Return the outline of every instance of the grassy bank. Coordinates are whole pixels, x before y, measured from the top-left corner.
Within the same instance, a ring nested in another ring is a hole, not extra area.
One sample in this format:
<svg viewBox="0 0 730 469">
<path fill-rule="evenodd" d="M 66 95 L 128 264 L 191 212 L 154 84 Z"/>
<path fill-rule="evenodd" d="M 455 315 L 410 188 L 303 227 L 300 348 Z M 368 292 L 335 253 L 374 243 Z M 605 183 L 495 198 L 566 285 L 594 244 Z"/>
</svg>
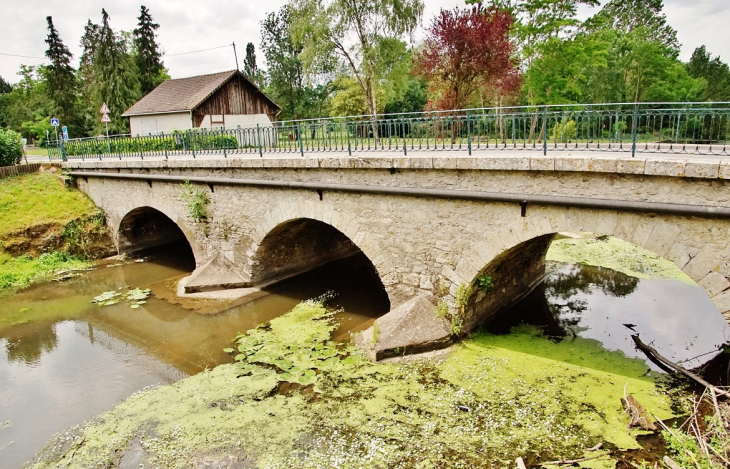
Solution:
<svg viewBox="0 0 730 469">
<path fill-rule="evenodd" d="M 0 179 L 0 292 L 6 293 L 34 283 L 51 279 L 57 272 L 87 268 L 91 259 L 110 253 L 111 243 L 107 231 L 104 216 L 95 206 L 91 200 L 78 190 L 65 187 L 62 181 L 55 174 L 34 173 Z"/>
</svg>

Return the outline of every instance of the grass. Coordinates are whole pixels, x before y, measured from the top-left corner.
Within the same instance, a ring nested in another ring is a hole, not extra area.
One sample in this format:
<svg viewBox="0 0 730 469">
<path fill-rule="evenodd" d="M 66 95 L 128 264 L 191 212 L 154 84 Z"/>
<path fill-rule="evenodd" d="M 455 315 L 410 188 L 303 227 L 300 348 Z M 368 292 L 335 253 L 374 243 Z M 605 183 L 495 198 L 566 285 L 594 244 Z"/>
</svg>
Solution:
<svg viewBox="0 0 730 469">
<path fill-rule="evenodd" d="M 70 270 L 84 269 L 90 266 L 91 262 L 63 252 L 52 252 L 43 254 L 36 258 L 30 258 L 25 256 L 15 257 L 0 252 L 0 291 L 7 290 L 14 290 L 26 287 L 30 284 L 49 280 L 55 277 L 56 272 Z"/>
<path fill-rule="evenodd" d="M 48 174 L 34 173 L 0 179 L 0 239 L 9 234 L 37 225 L 51 223 L 56 223 L 63 225 L 77 218 L 90 215 L 97 211 L 92 201 L 81 192 L 66 188 L 56 176 Z"/>
<path fill-rule="evenodd" d="M 25 154 L 28 156 L 48 156 L 48 150 L 45 148 L 28 146 L 25 150 Z"/>
</svg>

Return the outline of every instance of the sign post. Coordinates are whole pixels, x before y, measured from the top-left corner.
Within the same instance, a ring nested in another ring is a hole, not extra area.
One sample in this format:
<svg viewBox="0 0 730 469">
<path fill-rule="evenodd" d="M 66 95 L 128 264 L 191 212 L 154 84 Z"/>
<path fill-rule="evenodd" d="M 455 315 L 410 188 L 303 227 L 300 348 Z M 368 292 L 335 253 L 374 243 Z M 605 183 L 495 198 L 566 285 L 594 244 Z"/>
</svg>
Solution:
<svg viewBox="0 0 730 469">
<path fill-rule="evenodd" d="M 50 119 L 50 122 L 53 127 L 54 127 L 56 143 L 58 143 L 58 127 L 60 124 L 59 119 L 54 117 Z"/>
<path fill-rule="evenodd" d="M 109 154 L 111 154 L 109 138 L 108 129 L 108 123 L 112 121 L 109 116 L 110 110 L 106 103 L 104 102 L 99 112 L 102 114 L 101 122 L 105 123 L 107 143 L 108 149 Z"/>
</svg>

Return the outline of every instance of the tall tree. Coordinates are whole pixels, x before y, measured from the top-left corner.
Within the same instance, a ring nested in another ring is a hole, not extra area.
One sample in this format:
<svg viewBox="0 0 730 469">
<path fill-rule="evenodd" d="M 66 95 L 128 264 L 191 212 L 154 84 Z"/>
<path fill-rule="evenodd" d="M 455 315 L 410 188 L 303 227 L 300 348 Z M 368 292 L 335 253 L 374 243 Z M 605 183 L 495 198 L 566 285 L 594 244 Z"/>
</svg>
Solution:
<svg viewBox="0 0 730 469">
<path fill-rule="evenodd" d="M 426 78 L 432 98 L 429 103 L 429 107 L 437 109 L 461 109 L 467 107 L 472 101 L 480 88 L 506 93 L 517 88 L 519 84 L 519 74 L 513 56 L 516 47 L 508 34 L 513 23 L 513 16 L 507 11 L 493 8 L 486 9 L 480 4 L 468 9 L 441 10 L 440 14 L 435 17 L 426 32 L 423 51 L 417 56 L 417 68 Z"/>
<path fill-rule="evenodd" d="M 348 69 L 357 82 L 365 96 L 367 112 L 373 116 L 378 114 L 377 91 L 379 83 L 391 65 L 388 60 L 392 55 L 392 46 L 400 47 L 399 41 L 403 36 L 412 34 L 422 18 L 424 6 L 422 0 L 293 0 L 295 19 L 293 26 L 294 40 L 303 44 L 301 57 L 307 72 L 327 70 L 336 58 L 339 68 Z M 372 124 L 374 135 L 377 139 L 377 128 L 374 117 Z"/>
<path fill-rule="evenodd" d="M 599 12 L 584 23 L 584 27 L 591 32 L 600 29 L 612 29 L 623 34 L 639 34 L 643 40 L 657 42 L 666 49 L 668 55 L 675 58 L 679 55 L 680 46 L 676 30 L 667 24 L 666 16 L 663 11 L 663 0 L 611 0 L 603 6 Z"/>
<path fill-rule="evenodd" d="M 93 135 L 93 129 L 96 127 L 98 118 L 98 109 L 94 109 L 95 101 L 93 90 L 94 73 L 93 68 L 94 56 L 99 40 L 99 25 L 95 24 L 89 18 L 84 28 L 84 33 L 80 41 L 82 52 L 79 65 L 78 74 L 78 79 L 80 86 L 80 91 L 81 99 L 79 104 L 80 109 L 79 116 L 81 122 L 81 126 L 87 135 Z"/>
<path fill-rule="evenodd" d="M 261 73 L 257 65 L 255 50 L 255 47 L 253 43 L 249 42 L 246 47 L 246 54 L 243 63 L 243 71 L 244 75 L 256 84 L 257 86 L 261 86 L 263 84 L 261 78 Z"/>
<path fill-rule="evenodd" d="M 128 54 L 125 44 L 114 32 L 109 23 L 109 14 L 102 8 L 102 22 L 100 26 L 98 42 L 94 55 L 93 66 L 93 81 L 92 88 L 96 110 L 105 102 L 111 110 L 110 116 L 113 122 L 109 124 L 110 132 L 121 133 L 127 133 L 129 129 L 128 124 L 120 115 L 140 98 L 140 88 L 136 66 L 132 57 Z M 100 123 L 97 128 L 100 132 L 104 127 Z"/>
<path fill-rule="evenodd" d="M 138 27 L 133 30 L 133 42 L 136 52 L 135 59 L 139 74 L 141 92 L 144 96 L 151 91 L 163 81 L 165 74 L 159 46 L 156 41 L 157 31 L 159 28 L 159 24 L 154 23 L 147 7 L 141 5 L 140 15 L 138 18 Z"/>
<path fill-rule="evenodd" d="M 13 88 L 11 84 L 6 81 L 0 76 L 0 94 L 6 94 L 11 92 Z"/>
<path fill-rule="evenodd" d="M 48 15 L 47 20 L 48 35 L 45 41 L 48 46 L 45 55 L 50 60 L 50 64 L 46 66 L 43 74 L 46 82 L 46 90 L 55 107 L 51 112 L 57 116 L 64 125 L 72 127 L 72 132 L 76 132 L 77 114 L 76 116 L 77 83 L 74 69 L 71 65 L 72 54 L 62 41 L 56 29 L 53 24 L 52 17 Z"/>
<path fill-rule="evenodd" d="M 695 49 L 687 66 L 687 70 L 692 77 L 704 79 L 707 83 L 706 95 L 706 99 L 713 101 L 726 101 L 730 100 L 730 68 L 727 63 L 722 62 L 719 56 L 714 58 L 707 52 L 706 47 L 703 45 Z"/>
<path fill-rule="evenodd" d="M 277 12 L 270 12 L 265 19 L 261 21 L 261 48 L 268 66 L 266 90 L 269 96 L 282 107 L 281 117 L 285 119 L 310 118 L 324 115 L 331 87 L 331 83 L 326 76 L 320 76 L 318 81 L 311 76 L 305 77 L 304 68 L 299 56 L 302 51 L 302 46 L 294 43 L 291 36 L 292 16 L 292 7 L 288 3 Z"/>
</svg>

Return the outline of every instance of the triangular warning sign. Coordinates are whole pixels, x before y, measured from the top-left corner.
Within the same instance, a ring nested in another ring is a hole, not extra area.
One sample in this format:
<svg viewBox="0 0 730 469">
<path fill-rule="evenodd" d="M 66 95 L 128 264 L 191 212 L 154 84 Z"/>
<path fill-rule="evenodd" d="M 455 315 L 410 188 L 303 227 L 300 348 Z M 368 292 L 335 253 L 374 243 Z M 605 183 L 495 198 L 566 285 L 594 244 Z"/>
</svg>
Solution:
<svg viewBox="0 0 730 469">
<path fill-rule="evenodd" d="M 108 114 L 104 113 L 101 120 L 102 123 L 110 123 L 111 121 L 111 120 Z"/>
<path fill-rule="evenodd" d="M 110 112 L 110 110 L 106 103 L 103 103 L 103 104 L 100 110 L 100 113 L 105 114 L 109 114 Z"/>
</svg>

